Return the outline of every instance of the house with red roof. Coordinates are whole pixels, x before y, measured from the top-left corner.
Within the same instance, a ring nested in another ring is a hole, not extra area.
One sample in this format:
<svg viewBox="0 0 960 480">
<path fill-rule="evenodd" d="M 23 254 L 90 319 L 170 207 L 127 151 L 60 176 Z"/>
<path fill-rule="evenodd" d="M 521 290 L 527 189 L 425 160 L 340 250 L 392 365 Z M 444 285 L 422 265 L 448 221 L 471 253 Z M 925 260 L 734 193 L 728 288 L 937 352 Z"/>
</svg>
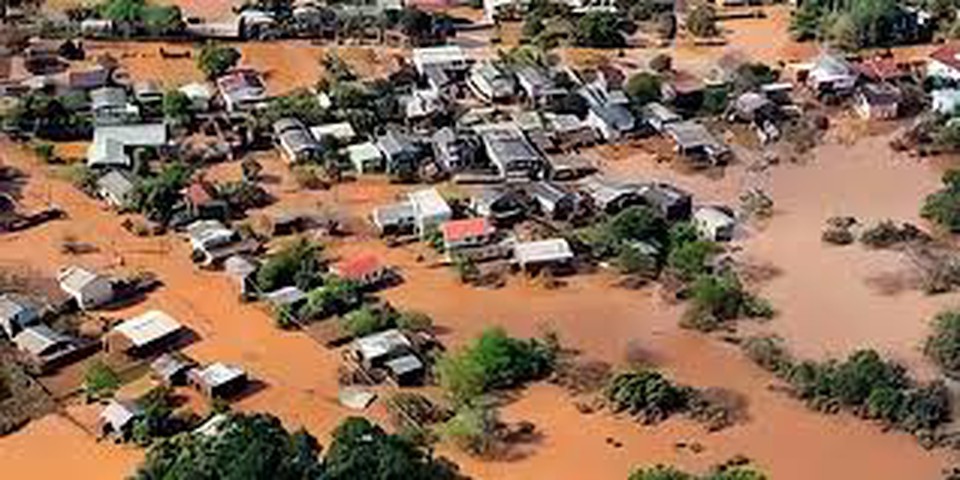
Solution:
<svg viewBox="0 0 960 480">
<path fill-rule="evenodd" d="M 440 228 L 443 238 L 444 249 L 449 252 L 454 250 L 485 246 L 493 241 L 496 231 L 489 219 L 484 217 L 455 220 L 451 220 L 443 223 Z"/>
<path fill-rule="evenodd" d="M 198 178 L 190 183 L 182 192 L 187 207 L 190 213 L 193 218 L 210 219 L 221 219 L 226 218 L 228 206 L 224 201 L 218 198 L 215 185 L 200 178 Z"/>
<path fill-rule="evenodd" d="M 910 70 L 903 65 L 892 58 L 870 58 L 858 64 L 854 65 L 854 69 L 858 72 L 861 78 L 877 83 L 897 81 L 906 78 L 910 77 Z"/>
<path fill-rule="evenodd" d="M 927 68 L 927 75 L 930 77 L 938 77 L 954 81 L 960 81 L 960 43 L 951 43 L 940 48 L 931 53 Z"/>
<path fill-rule="evenodd" d="M 333 264 L 330 268 L 331 273 L 343 279 L 352 281 L 362 286 L 368 287 L 379 284 L 385 281 L 392 273 L 391 269 L 381 261 L 379 257 L 375 255 L 367 253 L 346 257 L 340 261 Z"/>
</svg>

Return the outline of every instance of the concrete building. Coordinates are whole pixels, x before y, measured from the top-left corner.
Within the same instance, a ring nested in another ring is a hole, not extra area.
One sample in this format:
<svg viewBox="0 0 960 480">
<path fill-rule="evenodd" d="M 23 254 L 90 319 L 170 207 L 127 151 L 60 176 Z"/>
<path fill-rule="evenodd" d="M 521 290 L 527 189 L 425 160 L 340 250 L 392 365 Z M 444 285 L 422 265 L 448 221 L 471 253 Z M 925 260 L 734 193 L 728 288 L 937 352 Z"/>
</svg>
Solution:
<svg viewBox="0 0 960 480">
<path fill-rule="evenodd" d="M 127 94 L 123 88 L 117 87 L 103 87 L 90 92 L 91 107 L 95 125 L 123 125 L 133 123 L 139 120 L 140 116 L 139 108 L 128 101 Z"/>
<path fill-rule="evenodd" d="M 320 145 L 307 129 L 299 120 L 292 118 L 286 118 L 275 121 L 273 125 L 273 132 L 277 143 L 284 157 L 288 163 L 295 164 L 300 163 L 319 158 L 322 152 Z"/>
<path fill-rule="evenodd" d="M 442 234 L 444 250 L 449 253 L 458 250 L 485 246 L 493 241 L 496 233 L 496 229 L 486 217 L 452 220 L 445 222 L 439 227 Z"/>
<path fill-rule="evenodd" d="M 861 118 L 871 120 L 888 120 L 897 118 L 899 115 L 899 106 L 902 96 L 900 89 L 891 84 L 881 83 L 867 83 L 858 88 L 854 97 L 854 109 Z"/>
<path fill-rule="evenodd" d="M 108 203 L 112 207 L 120 209 L 125 208 L 135 188 L 135 186 L 129 175 L 119 170 L 111 170 L 96 181 L 97 191 L 98 196 Z"/>
<path fill-rule="evenodd" d="M 450 207 L 436 189 L 431 188 L 429 189 L 418 190 L 408 194 L 409 201 L 413 208 L 415 232 L 422 236 L 437 228 L 444 222 L 452 219 L 452 211 Z"/>
<path fill-rule="evenodd" d="M 117 125 L 95 127 L 93 140 L 87 152 L 87 165 L 94 168 L 115 167 L 128 168 L 132 166 L 133 161 L 130 154 L 133 149 L 150 147 L 161 148 L 168 144 L 168 131 L 166 125 L 160 123 L 158 124 Z"/>
<path fill-rule="evenodd" d="M 373 142 L 365 142 L 358 144 L 346 146 L 346 154 L 353 168 L 357 173 L 362 174 L 380 172 L 384 170 L 384 158 L 382 153 Z"/>
<path fill-rule="evenodd" d="M 569 244 L 565 239 L 559 238 L 552 239 L 517 243 L 514 247 L 514 258 L 522 269 L 537 268 L 547 266 L 560 266 L 568 263 L 575 257 Z"/>
<path fill-rule="evenodd" d="M 216 79 L 216 85 L 227 111 L 234 112 L 250 110 L 254 109 L 267 100 L 265 83 L 259 73 L 250 69 L 239 69 L 228 73 Z"/>
<path fill-rule="evenodd" d="M 246 373 L 242 368 L 217 362 L 201 369 L 199 368 L 191 370 L 188 375 L 189 383 L 209 398 L 230 398 L 243 392 L 249 383 L 249 379 Z"/>
</svg>

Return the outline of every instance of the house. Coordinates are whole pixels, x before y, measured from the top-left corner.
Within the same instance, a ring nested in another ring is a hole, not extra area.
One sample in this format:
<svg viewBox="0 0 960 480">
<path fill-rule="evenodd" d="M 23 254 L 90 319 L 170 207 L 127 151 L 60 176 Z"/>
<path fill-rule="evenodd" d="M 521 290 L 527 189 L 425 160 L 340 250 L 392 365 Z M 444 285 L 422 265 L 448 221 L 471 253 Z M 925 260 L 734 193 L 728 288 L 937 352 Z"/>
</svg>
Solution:
<svg viewBox="0 0 960 480">
<path fill-rule="evenodd" d="M 488 218 L 496 225 L 507 225 L 520 220 L 525 216 L 528 208 L 529 200 L 522 191 L 517 189 L 491 188 L 481 188 L 471 196 L 469 208 L 474 214 Z"/>
<path fill-rule="evenodd" d="M 440 227 L 445 251 L 450 252 L 457 250 L 483 246 L 489 244 L 494 240 L 496 233 L 496 229 L 486 217 L 478 217 L 476 218 L 450 220 L 443 223 Z"/>
<path fill-rule="evenodd" d="M 266 85 L 258 72 L 250 69 L 239 69 L 228 73 L 216 79 L 216 86 L 226 108 L 229 113 L 254 109 L 266 100 Z"/>
<path fill-rule="evenodd" d="M 872 120 L 887 120 L 896 118 L 898 115 L 899 105 L 902 97 L 900 89 L 891 84 L 885 83 L 866 83 L 858 88 L 854 97 L 854 109 L 861 118 Z"/>
<path fill-rule="evenodd" d="M 729 210 L 725 208 L 707 206 L 697 208 L 693 215 L 693 223 L 702 238 L 712 241 L 729 241 L 733 239 L 736 222 L 735 218 Z"/>
<path fill-rule="evenodd" d="M 347 257 L 331 265 L 330 270 L 331 273 L 343 279 L 351 281 L 364 287 L 370 287 L 378 285 L 387 280 L 392 274 L 391 269 L 384 264 L 378 256 L 368 253 Z"/>
<path fill-rule="evenodd" d="M 62 363 L 79 350 L 73 338 L 56 331 L 44 324 L 36 324 L 25 328 L 13 337 L 13 342 L 18 349 L 29 356 L 32 362 L 45 371 Z"/>
<path fill-rule="evenodd" d="M 143 411 L 135 402 L 122 400 L 112 399 L 101 412 L 98 417 L 98 430 L 102 438 L 112 435 L 125 438 L 131 434 L 135 420 L 139 418 L 143 415 Z"/>
<path fill-rule="evenodd" d="M 109 82 L 111 74 L 111 70 L 99 65 L 85 69 L 72 69 L 67 72 L 66 84 L 69 89 L 86 91 L 98 89 L 105 87 Z"/>
<path fill-rule="evenodd" d="M 413 232 L 415 230 L 416 220 L 415 210 L 411 202 L 406 201 L 388 205 L 376 207 L 371 214 L 371 221 L 382 235 L 395 235 Z"/>
<path fill-rule="evenodd" d="M 760 93 L 754 92 L 745 92 L 736 98 L 730 107 L 730 110 L 727 116 L 729 121 L 755 122 L 764 118 L 773 116 L 773 111 L 777 109 L 776 105 L 766 96 Z"/>
<path fill-rule="evenodd" d="M 186 209 L 191 218 L 196 219 L 225 219 L 229 213 L 229 206 L 226 201 L 219 198 L 215 185 L 200 178 L 194 180 L 181 192 L 183 196 Z"/>
<path fill-rule="evenodd" d="M 159 84 L 154 81 L 135 82 L 133 89 L 134 97 L 139 105 L 146 106 L 157 108 L 162 104 L 164 93 Z"/>
<path fill-rule="evenodd" d="M 224 272 L 236 283 L 239 288 L 241 296 L 245 297 L 255 292 L 255 274 L 260 266 L 255 260 L 244 255 L 233 255 L 224 260 Z"/>
<path fill-rule="evenodd" d="M 38 324 L 40 320 L 40 314 L 35 305 L 21 297 L 8 294 L 0 294 L 0 326 L 7 337 L 11 339 L 26 328 Z"/>
<path fill-rule="evenodd" d="M 307 300 L 307 294 L 295 286 L 286 286 L 274 291 L 262 294 L 262 299 L 275 309 L 295 308 L 299 305 Z"/>
<path fill-rule="evenodd" d="M 303 124 L 299 120 L 292 118 L 286 118 L 275 121 L 273 125 L 273 131 L 277 142 L 287 162 L 294 164 L 303 162 L 318 158 L 322 153 L 320 144 L 315 139 Z"/>
<path fill-rule="evenodd" d="M 840 94 L 852 92 L 858 78 L 858 73 L 846 60 L 839 56 L 827 52 L 818 57 L 807 75 L 807 85 L 817 93 L 835 93 Z"/>
<path fill-rule="evenodd" d="M 511 99 L 515 94 L 517 86 L 516 81 L 512 75 L 491 61 L 483 61 L 476 64 L 471 68 L 467 83 L 473 93 L 482 100 L 489 102 L 498 102 Z"/>
<path fill-rule="evenodd" d="M 523 65 L 515 69 L 514 73 L 516 77 L 517 84 L 523 92 L 528 103 L 532 105 L 544 105 L 552 99 L 565 95 L 567 93 L 564 89 L 557 87 L 550 75 L 549 71 L 536 66 L 528 65 Z"/>
<path fill-rule="evenodd" d="M 578 185 L 579 189 L 590 201 L 594 209 L 612 215 L 632 206 L 644 205 L 645 201 L 636 187 L 621 184 L 617 182 L 612 182 L 597 176 L 593 176 L 583 179 Z"/>
<path fill-rule="evenodd" d="M 458 172 L 469 168 L 476 163 L 476 155 L 479 149 L 479 143 L 474 136 L 457 133 L 452 127 L 443 127 L 435 132 L 431 137 L 431 143 L 434 159 L 441 168 L 448 172 Z"/>
<path fill-rule="evenodd" d="M 664 133 L 667 125 L 682 121 L 682 117 L 672 110 L 660 103 L 652 102 L 645 105 L 642 110 L 644 120 L 656 131 L 660 133 Z"/>
<path fill-rule="evenodd" d="M 414 49 L 412 53 L 412 61 L 417 72 L 425 78 L 431 90 L 439 94 L 448 93 L 451 87 L 464 78 L 469 67 L 470 63 L 465 53 L 461 47 L 456 45 L 439 46 Z"/>
<path fill-rule="evenodd" d="M 194 82 L 181 86 L 178 90 L 186 96 L 190 100 L 191 110 L 199 113 L 206 112 L 210 109 L 210 105 L 213 99 L 214 95 L 210 88 L 207 84 Z"/>
<path fill-rule="evenodd" d="M 188 378 L 188 372 L 197 366 L 195 361 L 179 353 L 164 353 L 150 363 L 151 376 L 168 386 L 177 386 L 186 385 Z"/>
<path fill-rule="evenodd" d="M 545 161 L 543 157 L 527 139 L 522 132 L 514 123 L 500 123 L 477 128 L 486 155 L 491 164 L 496 167 L 501 177 L 510 180 L 527 180 L 533 178 L 545 168 Z"/>
<path fill-rule="evenodd" d="M 552 239 L 517 243 L 514 247 L 513 255 L 520 268 L 526 270 L 530 268 L 535 268 L 557 266 L 561 266 L 569 263 L 574 257 L 572 250 L 568 242 L 561 237 Z"/>
<path fill-rule="evenodd" d="M 691 120 L 669 124 L 664 131 L 675 142 L 675 149 L 677 153 L 686 157 L 698 164 L 723 165 L 727 163 L 731 155 L 730 148 L 716 139 L 703 125 L 696 121 Z"/>
<path fill-rule="evenodd" d="M 546 129 L 552 137 L 555 145 L 561 149 L 568 149 L 592 145 L 597 141 L 597 131 L 594 126 L 587 122 L 582 121 L 574 115 L 570 114 L 555 114 L 549 113 L 544 115 L 547 124 Z"/>
<path fill-rule="evenodd" d="M 617 141 L 635 129 L 635 119 L 630 111 L 621 100 L 621 95 L 613 95 L 614 91 L 605 90 L 593 85 L 581 88 L 578 92 L 587 102 L 589 106 L 586 123 L 597 130 L 601 138 L 609 142 Z"/>
<path fill-rule="evenodd" d="M 386 162 L 386 170 L 388 174 L 395 175 L 403 173 L 417 172 L 424 154 L 418 143 L 408 135 L 397 130 L 393 129 L 388 129 L 385 134 L 377 138 L 376 145 L 383 155 Z"/>
<path fill-rule="evenodd" d="M 405 119 L 410 122 L 419 122 L 431 119 L 445 109 L 445 105 L 439 92 L 432 90 L 415 90 L 411 94 L 400 96 L 398 100 Z"/>
<path fill-rule="evenodd" d="M 692 195 L 672 185 L 665 183 L 651 183 L 640 186 L 639 193 L 645 203 L 666 220 L 670 222 L 682 221 L 690 218 L 692 211 Z"/>
<path fill-rule="evenodd" d="M 409 338 L 397 329 L 392 329 L 355 339 L 352 346 L 352 350 L 363 369 L 387 369 L 388 373 L 401 385 L 413 384 L 419 380 L 419 376 L 423 373 L 423 364 L 416 355 L 413 345 Z"/>
<path fill-rule="evenodd" d="M 939 78 L 955 82 L 960 81 L 960 43 L 951 43 L 940 48 L 931 53 L 927 66 L 926 73 L 928 77 Z"/>
<path fill-rule="evenodd" d="M 661 95 L 664 100 L 681 109 L 686 110 L 692 110 L 697 108 L 702 104 L 706 87 L 702 79 L 686 71 L 671 71 L 662 82 L 661 87 Z"/>
<path fill-rule="evenodd" d="M 90 38 L 107 37 L 113 34 L 114 30 L 114 24 L 112 20 L 106 19 L 98 19 L 88 18 L 80 22 L 80 32 L 83 37 Z"/>
<path fill-rule="evenodd" d="M 64 292 L 72 297 L 81 311 L 95 308 L 111 302 L 114 298 L 115 293 L 112 280 L 108 277 L 77 266 L 69 266 L 60 271 L 57 278 L 60 287 Z"/>
<path fill-rule="evenodd" d="M 452 210 L 448 204 L 435 188 L 418 190 L 408 194 L 408 198 L 413 210 L 415 232 L 422 237 L 438 227 L 444 222 L 452 219 Z"/>
<path fill-rule="evenodd" d="M 342 144 L 347 144 L 353 141 L 357 136 L 356 132 L 349 122 L 339 122 L 310 127 L 309 131 L 314 138 L 319 141 L 324 137 L 330 136 L 334 138 Z"/>
<path fill-rule="evenodd" d="M 135 185 L 128 175 L 122 171 L 118 170 L 111 170 L 96 181 L 97 191 L 98 196 L 107 202 L 110 206 L 120 209 L 126 208 L 131 195 L 135 189 Z"/>
<path fill-rule="evenodd" d="M 937 113 L 947 115 L 952 115 L 957 112 L 957 108 L 960 107 L 960 89 L 939 89 L 931 92 L 931 109 Z"/>
<path fill-rule="evenodd" d="M 235 231 L 227 227 L 221 222 L 217 220 L 197 220 L 186 227 L 186 235 L 192 247 L 192 257 L 196 263 L 210 264 L 218 260 L 224 259 L 233 254 L 241 252 L 223 253 L 224 249 L 241 241 L 239 234 Z"/>
<path fill-rule="evenodd" d="M 410 386 L 422 384 L 425 372 L 425 367 L 420 358 L 413 354 L 408 354 L 384 361 L 384 367 L 387 371 L 391 379 L 399 386 Z"/>
<path fill-rule="evenodd" d="M 159 123 L 152 124 L 97 126 L 94 130 L 94 135 L 92 143 L 87 152 L 87 165 L 94 168 L 111 167 L 131 167 L 133 162 L 129 153 L 131 149 L 152 147 L 159 148 L 168 144 L 168 133 L 166 125 Z"/>
<path fill-rule="evenodd" d="M 596 165 L 587 158 L 577 155 L 575 154 L 554 156 L 549 158 L 549 180 L 559 182 L 574 180 L 595 174 L 598 170 Z"/>
<path fill-rule="evenodd" d="M 578 194 L 559 185 L 549 182 L 535 182 L 526 186 L 525 190 L 537 203 L 540 213 L 551 220 L 568 220 L 575 214 L 579 207 L 580 203 L 580 198 Z"/>
<path fill-rule="evenodd" d="M 132 123 L 138 121 L 140 116 L 139 107 L 128 102 L 126 91 L 122 88 L 118 87 L 103 87 L 90 92 L 91 106 L 95 125 L 122 125 Z"/>
<path fill-rule="evenodd" d="M 360 174 L 372 173 L 383 171 L 384 167 L 384 158 L 382 153 L 373 142 L 365 142 L 358 144 L 346 146 L 346 154 L 355 171 Z"/>
<path fill-rule="evenodd" d="M 249 382 L 248 376 L 244 370 L 238 367 L 217 362 L 201 369 L 196 367 L 188 372 L 188 382 L 209 398 L 229 398 L 244 392 Z"/>
<path fill-rule="evenodd" d="M 159 310 L 151 310 L 125 321 L 111 329 L 103 340 L 104 350 L 108 352 L 122 352 L 132 356 L 143 356 L 160 350 L 176 342 L 185 331 L 184 327 L 171 316 Z"/>
<path fill-rule="evenodd" d="M 865 60 L 853 66 L 861 78 L 871 82 L 881 83 L 888 82 L 895 82 L 911 78 L 911 71 L 893 58 L 883 58 L 879 57 Z"/>
</svg>

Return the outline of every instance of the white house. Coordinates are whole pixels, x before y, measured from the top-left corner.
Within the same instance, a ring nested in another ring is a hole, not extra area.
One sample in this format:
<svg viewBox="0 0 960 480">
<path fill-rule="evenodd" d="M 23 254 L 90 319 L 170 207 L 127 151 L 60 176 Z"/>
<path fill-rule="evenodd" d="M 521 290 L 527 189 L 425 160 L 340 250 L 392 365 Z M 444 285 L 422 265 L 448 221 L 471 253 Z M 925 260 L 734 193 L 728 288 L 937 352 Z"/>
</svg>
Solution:
<svg viewBox="0 0 960 480">
<path fill-rule="evenodd" d="M 190 83 L 179 88 L 179 91 L 185 95 L 190 101 L 192 110 L 196 112 L 205 112 L 209 110 L 214 94 L 208 85 L 203 83 Z"/>
<path fill-rule="evenodd" d="M 960 107 L 960 89 L 941 89 L 931 92 L 931 106 L 932 110 L 940 114 L 951 115 Z"/>
<path fill-rule="evenodd" d="M 370 142 L 366 142 L 358 144 L 346 146 L 346 153 L 350 161 L 357 173 L 363 174 L 371 172 L 382 171 L 384 164 L 383 155 L 374 143 Z"/>
<path fill-rule="evenodd" d="M 444 222 L 450 220 L 452 216 L 452 211 L 450 207 L 436 189 L 431 188 L 412 192 L 408 195 L 409 201 L 413 208 L 415 231 L 421 236 L 440 226 Z"/>
<path fill-rule="evenodd" d="M 844 58 L 826 53 L 817 58 L 807 77 L 807 83 L 814 90 L 818 92 L 830 91 L 835 92 L 847 92 L 852 91 L 856 83 L 858 76 L 856 71 Z"/>
<path fill-rule="evenodd" d="M 114 297 L 114 290 L 112 280 L 108 277 L 77 266 L 70 266 L 61 270 L 58 275 L 58 282 L 61 289 L 70 296 L 74 298 L 79 308 L 83 310 L 92 309 L 110 302 Z"/>
<path fill-rule="evenodd" d="M 711 241 L 729 241 L 733 239 L 736 222 L 735 218 L 727 209 L 709 206 L 705 206 L 697 209 L 693 215 L 693 222 L 698 232 L 702 237 Z"/>
</svg>

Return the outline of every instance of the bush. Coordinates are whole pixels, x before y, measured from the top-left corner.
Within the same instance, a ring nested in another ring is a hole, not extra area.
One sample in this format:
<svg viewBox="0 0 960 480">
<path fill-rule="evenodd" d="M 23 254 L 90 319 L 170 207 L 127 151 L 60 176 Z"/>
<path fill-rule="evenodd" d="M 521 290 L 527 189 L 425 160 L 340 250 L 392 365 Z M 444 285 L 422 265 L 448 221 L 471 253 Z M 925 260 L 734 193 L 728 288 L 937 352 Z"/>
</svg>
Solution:
<svg viewBox="0 0 960 480">
<path fill-rule="evenodd" d="M 924 348 L 925 354 L 947 373 L 954 374 L 960 371 L 960 312 L 954 311 L 945 311 L 938 314 L 933 321 L 933 331 L 927 339 Z"/>
<path fill-rule="evenodd" d="M 647 72 L 640 72 L 630 77 L 626 85 L 625 92 L 631 100 L 637 106 L 642 106 L 648 103 L 661 100 L 661 80 L 659 76 L 655 74 Z"/>
<path fill-rule="evenodd" d="M 666 419 L 673 414 L 686 410 L 689 406 L 691 390 L 683 387 L 678 387 L 664 377 L 660 373 L 646 370 L 633 372 L 624 372 L 616 375 L 610 382 L 605 390 L 604 394 L 614 412 L 625 412 L 638 417 L 646 424 L 656 423 Z"/>
<path fill-rule="evenodd" d="M 666 54 L 659 54 L 649 61 L 649 67 L 654 71 L 662 74 L 663 73 L 670 72 L 672 69 L 672 57 Z"/>
<path fill-rule="evenodd" d="M 745 354 L 749 358 L 755 363 L 766 370 L 776 373 L 781 373 L 788 372 L 792 365 L 792 361 L 780 338 L 771 336 L 757 336 L 747 338 L 741 343 L 741 347 Z"/>
<path fill-rule="evenodd" d="M 744 316 L 751 318 L 772 318 L 775 312 L 770 302 L 745 292 L 739 278 L 732 272 L 725 272 L 720 274 L 704 275 L 699 276 L 689 289 L 690 303 L 681 322 L 681 326 L 702 331 L 711 331 L 722 327 L 729 321 Z"/>
<path fill-rule="evenodd" d="M 467 406 L 460 409 L 451 419 L 444 423 L 440 430 L 442 436 L 456 445 L 463 450 L 471 454 L 483 457 L 490 457 L 495 451 L 497 443 L 496 430 L 499 422 L 496 410 L 486 406 Z"/>
<path fill-rule="evenodd" d="M 431 317 L 425 313 L 413 311 L 406 311 L 399 313 L 396 319 L 396 327 L 408 331 L 430 331 L 433 327 L 433 321 Z"/>
<path fill-rule="evenodd" d="M 863 231 L 860 237 L 860 241 L 866 245 L 873 248 L 889 248 L 901 243 L 925 237 L 925 234 L 911 224 L 904 224 L 898 227 L 895 223 L 889 220 L 885 220 L 880 222 L 874 226 Z"/>
<path fill-rule="evenodd" d="M 321 245 L 302 238 L 286 245 L 277 252 L 269 256 L 257 272 L 257 285 L 260 291 L 267 293 L 275 291 L 283 287 L 295 285 L 304 290 L 309 290 L 321 281 L 320 260 L 319 255 L 322 249 Z"/>
<path fill-rule="evenodd" d="M 821 239 L 824 243 L 827 243 L 837 245 L 848 245 L 853 243 L 856 239 L 855 235 L 847 228 L 841 228 L 829 226 L 822 232 Z"/>
<path fill-rule="evenodd" d="M 36 155 L 43 163 L 48 164 L 54 163 L 57 159 L 55 153 L 55 149 L 54 145 L 50 143 L 42 142 L 34 145 L 33 150 Z"/>
<path fill-rule="evenodd" d="M 213 79 L 222 75 L 237 65 L 241 58 L 240 51 L 232 47 L 227 47 L 219 45 L 215 43 L 209 42 L 203 46 L 197 59 L 197 66 L 208 78 Z"/>
<path fill-rule="evenodd" d="M 658 465 L 652 468 L 641 469 L 635 471 L 629 476 L 628 480 L 766 480 L 767 478 L 763 473 L 745 466 L 733 465 L 721 465 L 714 468 L 711 472 L 706 475 L 698 475 L 690 474 L 671 466 Z"/>
<path fill-rule="evenodd" d="M 688 15 L 686 23 L 687 30 L 693 35 L 697 37 L 712 37 L 719 34 L 719 29 L 717 25 L 717 15 L 715 10 L 712 6 L 701 4 L 695 7 Z"/>
<path fill-rule="evenodd" d="M 326 189 L 328 186 L 322 167 L 315 165 L 296 165 L 291 168 L 291 173 L 295 182 L 299 188 L 310 190 Z"/>
<path fill-rule="evenodd" d="M 85 371 L 84 380 L 84 390 L 88 400 L 93 400 L 110 397 L 121 386 L 121 378 L 108 366 L 99 360 L 90 364 Z"/>
<path fill-rule="evenodd" d="M 686 242 L 671 250 L 667 259 L 667 265 L 671 273 L 683 281 L 691 281 L 704 274 L 708 271 L 708 261 L 717 253 L 718 249 L 717 245 L 712 242 L 701 240 Z"/>
<path fill-rule="evenodd" d="M 363 302 L 363 296 L 359 287 L 356 283 L 331 276 L 325 279 L 324 285 L 313 290 L 308 293 L 306 303 L 300 312 L 302 317 L 307 320 L 315 320 L 325 318 L 335 314 L 341 314 L 357 308 Z"/>
<path fill-rule="evenodd" d="M 340 325 L 343 332 L 352 337 L 362 337 L 392 328 L 396 325 L 395 318 L 391 313 L 383 309 L 367 305 L 348 313 L 341 318 Z"/>
</svg>

